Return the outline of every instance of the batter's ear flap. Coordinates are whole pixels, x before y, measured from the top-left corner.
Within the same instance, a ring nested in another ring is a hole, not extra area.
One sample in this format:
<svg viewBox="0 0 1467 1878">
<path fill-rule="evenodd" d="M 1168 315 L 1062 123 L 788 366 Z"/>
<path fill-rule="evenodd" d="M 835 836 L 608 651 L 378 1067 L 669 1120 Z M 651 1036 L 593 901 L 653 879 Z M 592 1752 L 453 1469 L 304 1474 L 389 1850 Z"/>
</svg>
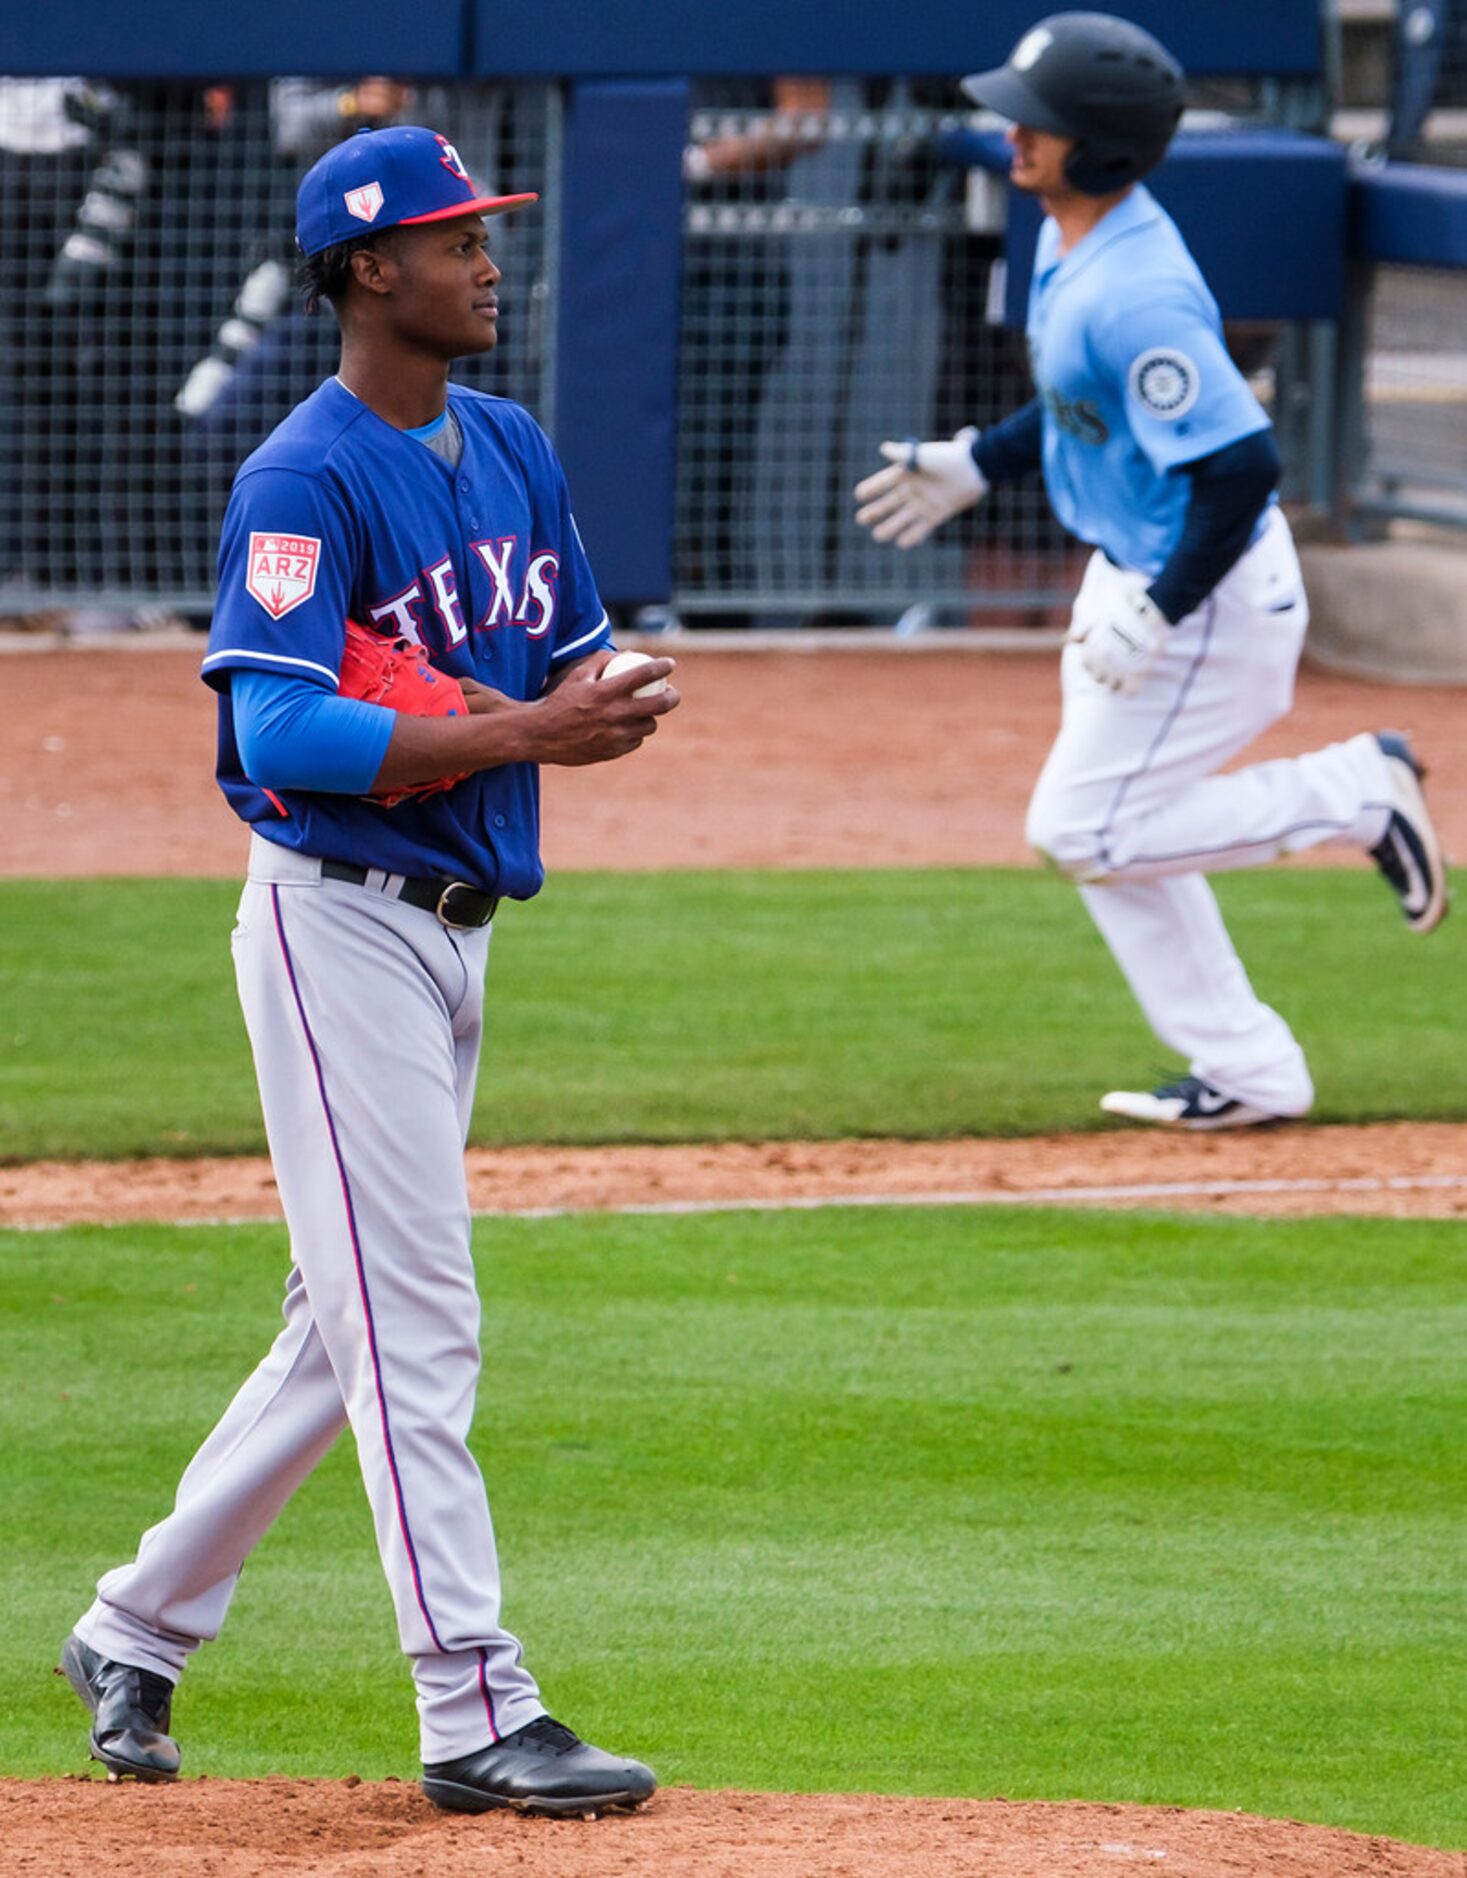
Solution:
<svg viewBox="0 0 1467 1878">
<path fill-rule="evenodd" d="M 1064 159 L 1063 170 L 1065 178 L 1072 188 L 1084 194 L 1097 197 L 1115 193 L 1138 180 L 1154 166 L 1136 146 L 1098 138 L 1081 139 Z"/>
</svg>

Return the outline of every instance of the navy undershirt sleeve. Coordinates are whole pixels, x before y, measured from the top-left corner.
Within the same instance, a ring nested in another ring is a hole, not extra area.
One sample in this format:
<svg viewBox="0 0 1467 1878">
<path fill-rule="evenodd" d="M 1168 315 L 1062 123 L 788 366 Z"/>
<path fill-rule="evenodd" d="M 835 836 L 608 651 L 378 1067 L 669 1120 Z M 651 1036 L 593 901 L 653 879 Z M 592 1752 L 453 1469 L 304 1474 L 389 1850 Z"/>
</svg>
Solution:
<svg viewBox="0 0 1467 1878">
<path fill-rule="evenodd" d="M 1250 543 L 1255 526 L 1281 477 L 1282 463 L 1270 429 L 1251 434 L 1211 454 L 1181 466 L 1175 473 L 1191 478 L 1192 491 L 1183 530 L 1174 551 L 1148 590 L 1151 598 L 1173 625 L 1199 606 L 1237 562 Z"/>
<path fill-rule="evenodd" d="M 1043 404 L 1037 397 L 1000 423 L 984 431 L 973 445 L 972 453 L 975 464 L 989 483 L 1014 481 L 1041 468 L 1043 443 Z"/>
<path fill-rule="evenodd" d="M 367 794 L 380 769 L 392 734 L 394 713 L 387 707 L 340 696 L 307 679 L 265 670 L 238 668 L 232 672 L 230 686 L 235 738 L 244 774 L 259 787 L 274 790 L 307 790 L 351 794 Z"/>
</svg>

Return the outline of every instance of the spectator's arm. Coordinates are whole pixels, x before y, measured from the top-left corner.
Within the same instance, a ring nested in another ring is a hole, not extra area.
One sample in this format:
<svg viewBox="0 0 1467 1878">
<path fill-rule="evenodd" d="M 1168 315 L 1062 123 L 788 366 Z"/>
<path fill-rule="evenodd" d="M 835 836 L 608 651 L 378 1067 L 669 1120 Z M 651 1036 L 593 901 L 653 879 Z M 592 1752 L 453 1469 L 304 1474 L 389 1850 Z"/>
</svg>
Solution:
<svg viewBox="0 0 1467 1878">
<path fill-rule="evenodd" d="M 685 177 L 694 182 L 785 167 L 797 157 L 819 147 L 820 136 L 794 130 L 798 118 L 822 116 L 829 108 L 830 81 L 818 78 L 778 78 L 773 81 L 774 116 L 740 136 L 715 138 L 689 147 L 684 159 Z"/>
</svg>

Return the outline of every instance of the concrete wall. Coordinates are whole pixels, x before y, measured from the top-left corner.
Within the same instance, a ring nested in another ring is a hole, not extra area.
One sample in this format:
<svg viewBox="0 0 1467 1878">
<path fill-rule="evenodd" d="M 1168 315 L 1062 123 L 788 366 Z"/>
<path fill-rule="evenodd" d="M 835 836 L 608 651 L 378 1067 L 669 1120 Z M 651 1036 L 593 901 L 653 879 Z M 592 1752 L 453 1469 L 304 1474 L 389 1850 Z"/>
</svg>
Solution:
<svg viewBox="0 0 1467 1878">
<path fill-rule="evenodd" d="M 1306 656 L 1319 665 L 1354 676 L 1386 682 L 1426 684 L 1467 684 L 1467 545 L 1445 545 L 1435 540 L 1393 540 L 1345 547 L 1305 543 L 1299 550 L 1312 610 Z"/>
</svg>

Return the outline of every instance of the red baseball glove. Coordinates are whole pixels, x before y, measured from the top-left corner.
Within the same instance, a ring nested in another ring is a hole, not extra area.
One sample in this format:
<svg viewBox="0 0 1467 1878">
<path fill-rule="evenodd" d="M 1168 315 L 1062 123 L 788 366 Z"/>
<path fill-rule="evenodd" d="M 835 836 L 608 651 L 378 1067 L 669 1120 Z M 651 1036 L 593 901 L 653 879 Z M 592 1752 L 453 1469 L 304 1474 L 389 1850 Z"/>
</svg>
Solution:
<svg viewBox="0 0 1467 1878">
<path fill-rule="evenodd" d="M 424 649 L 406 637 L 393 638 L 368 629 L 349 618 L 338 683 L 338 693 L 413 715 L 430 716 L 468 715 L 468 706 L 457 679 L 433 668 Z M 473 772 L 462 773 L 374 796 L 388 808 L 406 799 L 420 799 L 449 789 Z"/>
</svg>

